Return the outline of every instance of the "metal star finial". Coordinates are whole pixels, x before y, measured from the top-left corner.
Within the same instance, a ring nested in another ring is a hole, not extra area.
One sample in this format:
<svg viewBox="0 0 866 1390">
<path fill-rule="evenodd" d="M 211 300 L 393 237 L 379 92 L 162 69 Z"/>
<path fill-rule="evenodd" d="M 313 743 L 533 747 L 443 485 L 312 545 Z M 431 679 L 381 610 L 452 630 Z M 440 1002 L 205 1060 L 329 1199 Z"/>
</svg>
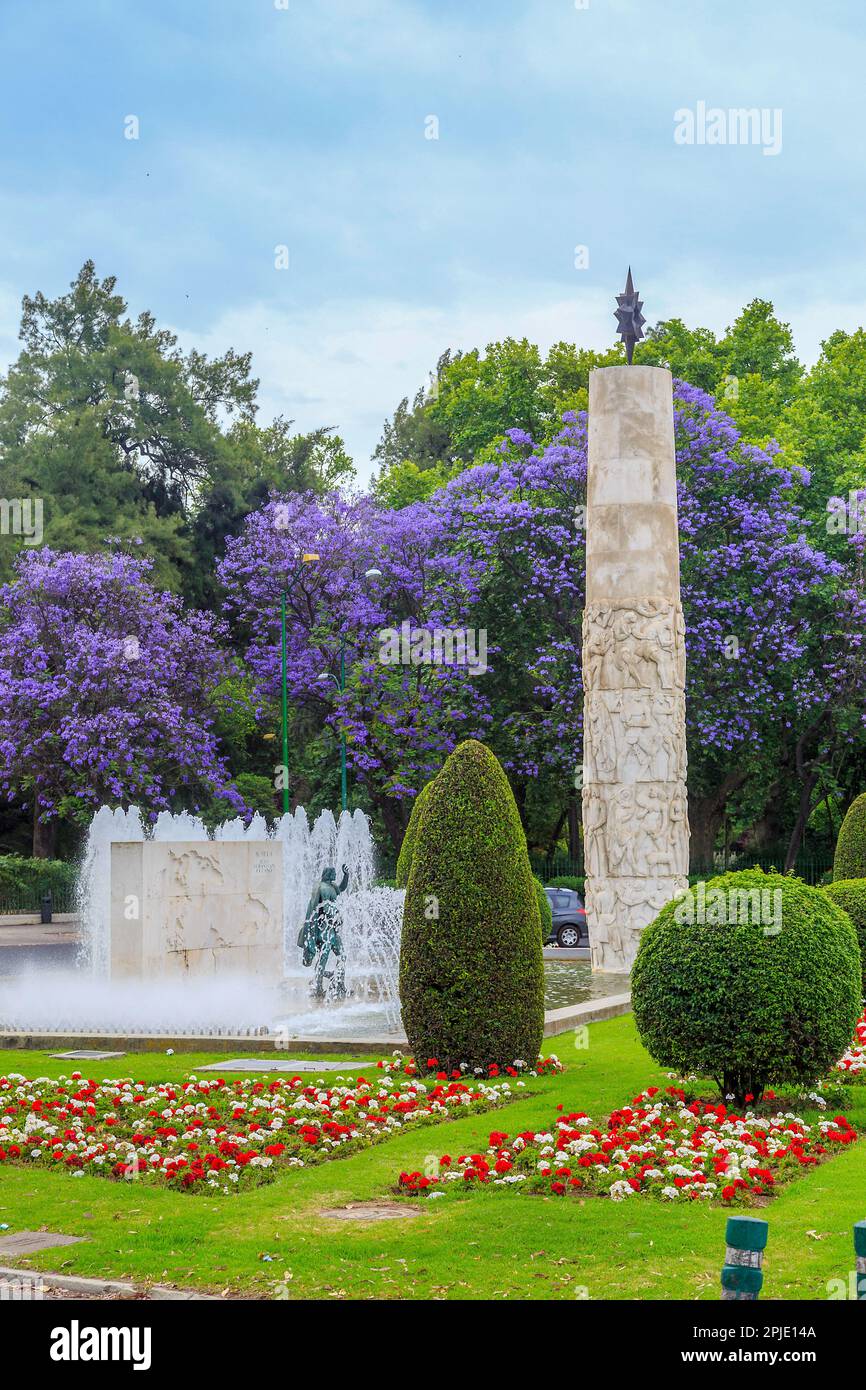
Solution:
<svg viewBox="0 0 866 1390">
<path fill-rule="evenodd" d="M 619 327 L 619 334 L 625 345 L 628 365 L 632 364 L 633 354 L 635 343 L 644 336 L 642 327 L 646 321 L 641 311 L 643 304 L 633 286 L 631 267 L 629 268 L 624 292 L 616 297 L 618 307 L 615 313 Z"/>
</svg>

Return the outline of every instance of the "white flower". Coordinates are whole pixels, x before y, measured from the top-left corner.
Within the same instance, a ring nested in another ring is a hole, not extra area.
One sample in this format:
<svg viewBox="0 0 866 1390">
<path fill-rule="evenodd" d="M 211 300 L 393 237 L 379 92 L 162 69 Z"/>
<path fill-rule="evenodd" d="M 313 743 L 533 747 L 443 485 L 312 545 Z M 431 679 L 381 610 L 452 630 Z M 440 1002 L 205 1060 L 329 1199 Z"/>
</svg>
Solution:
<svg viewBox="0 0 866 1390">
<path fill-rule="evenodd" d="M 610 1186 L 609 1193 L 613 1201 L 620 1201 L 635 1195 L 635 1191 L 627 1181 L 616 1181 Z"/>
</svg>

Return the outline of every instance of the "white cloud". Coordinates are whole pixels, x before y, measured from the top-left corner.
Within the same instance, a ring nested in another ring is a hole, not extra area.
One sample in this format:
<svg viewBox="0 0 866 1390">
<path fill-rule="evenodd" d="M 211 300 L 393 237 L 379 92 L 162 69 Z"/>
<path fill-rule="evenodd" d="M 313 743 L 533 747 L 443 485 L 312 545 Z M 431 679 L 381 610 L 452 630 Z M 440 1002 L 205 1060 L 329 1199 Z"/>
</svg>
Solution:
<svg viewBox="0 0 866 1390">
<path fill-rule="evenodd" d="M 182 343 L 218 355 L 228 347 L 253 352 L 253 372 L 261 378 L 260 417 L 264 422 L 280 413 L 294 419 L 301 430 L 331 423 L 343 435 L 363 483 L 370 477 L 369 460 L 385 421 L 404 394 L 410 398 L 425 382 L 444 348 L 468 349 L 507 337 L 526 337 L 544 350 L 560 339 L 599 349 L 614 342 L 613 295 L 600 290 L 597 283 L 564 296 L 559 286 L 543 285 L 501 293 L 498 286 L 473 284 L 453 306 L 416 305 L 380 300 L 329 301 L 295 313 L 262 302 L 219 315 L 206 333 L 188 334 L 177 328 Z M 774 286 L 758 280 L 736 284 L 729 290 L 708 286 L 698 267 L 685 267 L 681 278 L 666 277 L 665 284 L 639 284 L 655 319 L 679 316 L 690 326 L 706 326 L 721 334 L 752 297 L 774 298 L 778 315 L 791 323 L 799 355 L 810 365 L 817 357 L 821 341 L 837 328 L 851 331 L 866 321 L 866 302 L 819 300 L 802 304 L 802 287 L 787 282 Z"/>
</svg>

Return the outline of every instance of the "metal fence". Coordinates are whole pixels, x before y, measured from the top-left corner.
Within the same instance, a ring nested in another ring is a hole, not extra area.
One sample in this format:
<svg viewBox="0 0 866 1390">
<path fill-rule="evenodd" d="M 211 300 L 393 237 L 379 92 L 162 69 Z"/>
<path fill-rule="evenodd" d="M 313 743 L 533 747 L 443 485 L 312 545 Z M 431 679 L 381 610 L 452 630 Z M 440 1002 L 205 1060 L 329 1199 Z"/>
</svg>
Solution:
<svg viewBox="0 0 866 1390">
<path fill-rule="evenodd" d="M 758 867 L 766 872 L 783 872 L 788 847 L 778 847 L 774 849 L 739 853 L 730 852 L 727 856 L 722 852 L 717 853 L 711 864 L 690 863 L 690 878 L 707 877 L 728 871 L 735 871 Z M 798 854 L 793 873 L 804 881 L 812 885 L 820 883 L 826 874 L 833 869 L 833 852 L 828 850 L 824 851 L 805 849 Z"/>
<path fill-rule="evenodd" d="M 0 889 L 0 915 L 30 915 L 41 913 L 43 894 L 51 892 L 51 905 L 53 913 L 71 913 L 76 911 L 75 892 L 74 884 L 68 885 L 38 885 L 10 890 Z"/>
<path fill-rule="evenodd" d="M 44 892 L 51 891 L 53 913 L 71 913 L 76 911 L 75 885 L 71 882 L 67 884 L 38 884 L 12 889 L 0 889 L 0 915 L 40 913 Z M 729 853 L 727 857 L 720 851 L 709 864 L 691 863 L 689 876 L 692 881 L 711 877 L 723 872 L 755 867 L 781 872 L 787 850 L 783 848 L 752 853 Z M 531 870 L 545 883 L 560 877 L 585 877 L 583 856 L 575 858 L 563 853 L 548 855 L 530 852 Z M 794 873 L 809 884 L 819 883 L 832 868 L 833 852 L 806 849 L 798 857 Z M 380 856 L 377 866 L 377 882 L 393 882 L 396 866 L 396 858 Z"/>
<path fill-rule="evenodd" d="M 717 852 L 710 863 L 691 861 L 689 876 L 692 880 L 712 877 L 724 872 L 758 867 L 766 871 L 782 872 L 788 847 L 784 846 L 753 852 Z M 546 883 L 557 877 L 585 877 L 585 871 L 583 856 L 575 858 L 562 853 L 546 855 L 530 852 L 530 861 L 533 872 Z M 794 871 L 795 875 L 810 884 L 820 883 L 826 874 L 832 870 L 833 851 L 807 848 L 799 853 Z"/>
</svg>

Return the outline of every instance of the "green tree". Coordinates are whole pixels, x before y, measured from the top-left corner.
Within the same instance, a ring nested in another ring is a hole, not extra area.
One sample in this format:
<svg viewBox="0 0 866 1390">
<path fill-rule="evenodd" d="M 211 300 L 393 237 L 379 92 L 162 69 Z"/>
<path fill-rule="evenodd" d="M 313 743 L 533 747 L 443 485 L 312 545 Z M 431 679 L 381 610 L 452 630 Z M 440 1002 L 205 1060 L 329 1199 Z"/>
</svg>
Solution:
<svg viewBox="0 0 866 1390">
<path fill-rule="evenodd" d="M 219 421 L 225 416 L 252 419 L 257 383 L 250 375 L 250 356 L 229 351 L 214 361 L 196 351 L 182 353 L 173 334 L 157 328 L 153 316 L 145 311 L 133 322 L 111 276 L 100 281 L 92 261 L 87 261 L 66 294 L 50 301 L 43 293 L 24 297 L 20 333 L 22 352 L 0 383 L 0 455 L 5 495 L 11 483 L 44 503 L 44 539 L 57 549 L 97 550 L 109 535 L 128 541 L 141 540 L 155 564 L 156 582 L 178 588 L 181 568 L 191 563 L 192 549 L 183 525 L 185 515 L 194 509 L 218 468 L 225 444 Z"/>
<path fill-rule="evenodd" d="M 195 564 L 185 583 L 186 597 L 203 607 L 216 607 L 220 602 L 215 572 L 216 563 L 224 553 L 226 538 L 241 534 L 246 515 L 265 504 L 272 489 L 284 494 L 311 492 L 320 495 L 351 482 L 355 469 L 341 438 L 328 426 L 306 433 L 292 433 L 293 421 L 278 417 L 269 425 L 261 428 L 248 418 L 237 420 L 230 430 L 208 487 L 189 522 Z"/>
<path fill-rule="evenodd" d="M 802 390 L 787 408 L 780 423 L 779 436 L 784 446 L 786 458 L 803 466 L 810 472 L 814 515 L 826 522 L 828 498 L 835 493 L 847 494 L 848 488 L 866 485 L 866 331 L 861 328 L 850 334 L 839 331 L 831 335 L 822 345 L 820 357 L 804 382 Z"/>
<path fill-rule="evenodd" d="M 410 407 L 408 397 L 404 397 L 397 407 L 393 417 L 385 422 L 382 437 L 374 452 L 373 459 L 379 465 L 381 477 L 405 461 L 410 460 L 422 470 L 451 462 L 451 443 L 450 432 L 444 422 L 431 416 L 429 407 L 452 360 L 451 351 L 446 351 L 439 358 L 435 375 L 431 374 L 430 386 L 419 388 Z"/>
<path fill-rule="evenodd" d="M 620 342 L 601 352 L 560 341 L 544 357 L 536 345 L 508 337 L 479 350 L 441 355 L 431 389 L 418 390 L 411 409 L 405 397 L 386 427 L 374 457 L 381 466 L 375 493 L 389 507 L 427 498 L 446 479 L 471 464 L 490 460 L 509 429 L 523 430 L 544 445 L 560 430 L 564 413 L 587 410 L 589 373 L 596 368 L 625 363 L 624 350 Z M 745 307 L 720 340 L 709 328 L 690 328 L 678 317 L 652 325 L 634 353 L 636 363 L 668 366 L 672 374 L 714 395 L 750 442 L 763 443 L 773 436 L 783 411 L 799 392 L 803 369 L 795 355 L 790 327 L 776 317 L 772 303 L 757 298 Z M 435 469 L 435 484 L 422 475 Z"/>
</svg>

